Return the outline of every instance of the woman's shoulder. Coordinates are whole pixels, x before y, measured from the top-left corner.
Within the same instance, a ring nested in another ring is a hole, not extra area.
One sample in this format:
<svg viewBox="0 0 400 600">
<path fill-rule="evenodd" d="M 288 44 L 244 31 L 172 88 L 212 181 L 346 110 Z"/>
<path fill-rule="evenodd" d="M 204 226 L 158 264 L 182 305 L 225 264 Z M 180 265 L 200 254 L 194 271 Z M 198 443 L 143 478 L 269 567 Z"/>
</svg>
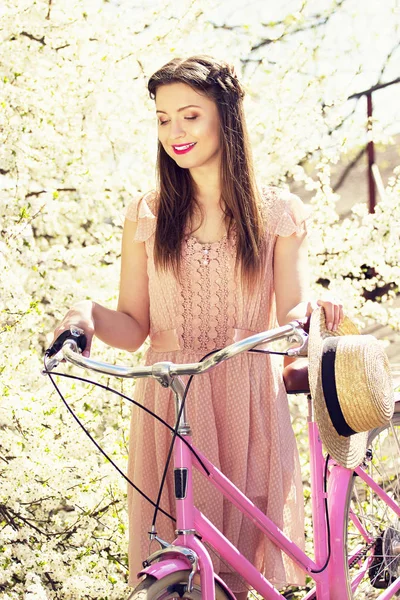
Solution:
<svg viewBox="0 0 400 600">
<path fill-rule="evenodd" d="M 133 194 L 131 199 L 124 212 L 124 216 L 128 221 L 132 221 L 138 224 L 137 227 L 135 237 L 135 241 L 145 241 L 154 234 L 156 226 L 156 208 L 157 194 L 156 190 L 151 190 L 143 194 L 141 193 Z"/>
<path fill-rule="evenodd" d="M 146 217 L 155 219 L 155 206 L 157 195 L 155 190 L 151 190 L 145 193 L 137 193 L 133 194 L 124 212 L 124 215 L 126 219 L 136 222 L 141 218 Z"/>
<path fill-rule="evenodd" d="M 271 234 L 285 237 L 297 233 L 302 233 L 305 229 L 305 222 L 308 217 L 308 210 L 300 198 L 286 189 L 281 188 L 274 186 L 264 185 L 260 187 L 261 203 L 261 210 L 265 220 L 267 229 Z"/>
</svg>

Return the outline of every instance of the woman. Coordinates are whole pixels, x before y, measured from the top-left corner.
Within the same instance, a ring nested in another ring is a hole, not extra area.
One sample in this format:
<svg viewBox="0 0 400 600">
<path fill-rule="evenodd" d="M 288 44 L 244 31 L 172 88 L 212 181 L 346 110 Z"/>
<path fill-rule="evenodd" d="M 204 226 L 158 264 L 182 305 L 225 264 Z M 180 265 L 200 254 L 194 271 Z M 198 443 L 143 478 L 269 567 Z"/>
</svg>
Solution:
<svg viewBox="0 0 400 600">
<path fill-rule="evenodd" d="M 256 186 L 243 108 L 243 90 L 231 66 L 206 55 L 170 61 L 150 78 L 147 88 L 155 102 L 158 125 L 157 189 L 132 201 L 127 210 L 123 234 L 119 301 L 116 312 L 85 300 L 70 310 L 55 332 L 56 336 L 73 324 L 85 329 L 89 342 L 85 355 L 89 355 L 93 334 L 109 345 L 135 352 L 150 334 L 146 363 L 170 360 L 177 363 L 198 361 L 204 354 L 252 334 L 309 314 L 305 213 L 300 199 L 276 189 Z M 194 379 L 186 405 L 196 444 L 244 493 L 298 544 L 304 543 L 303 500 L 298 456 L 279 364 L 264 355 L 243 354 Z M 196 504 L 277 587 L 303 582 L 303 575 L 293 563 L 283 555 L 199 476 L 195 481 Z M 134 408 L 130 436 L 129 477 L 155 500 L 171 436 L 162 426 L 140 410 Z M 149 552 L 148 532 L 154 509 L 129 489 L 130 545 L 130 582 L 133 586 L 142 561 Z M 174 422 L 174 403 L 170 392 L 153 380 L 140 380 L 135 386 L 135 398 L 170 422 Z M 244 584 L 214 557 L 216 567 L 240 600 L 247 598 Z M 335 329 L 343 317 L 341 305 L 323 301 L 329 328 Z M 173 526 L 165 516 L 158 517 L 157 535 L 171 541 L 174 537 Z M 173 490 L 171 485 L 164 490 L 161 506 L 169 512 L 173 511 Z"/>
</svg>

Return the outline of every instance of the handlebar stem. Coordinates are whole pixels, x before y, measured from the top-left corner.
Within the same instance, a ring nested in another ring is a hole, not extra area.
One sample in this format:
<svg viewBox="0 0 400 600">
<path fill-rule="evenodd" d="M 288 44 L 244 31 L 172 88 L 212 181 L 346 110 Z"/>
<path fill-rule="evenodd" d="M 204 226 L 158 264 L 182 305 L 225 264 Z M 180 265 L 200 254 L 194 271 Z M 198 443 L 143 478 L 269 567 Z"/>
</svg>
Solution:
<svg viewBox="0 0 400 600">
<path fill-rule="evenodd" d="M 172 379 L 170 386 L 174 393 L 176 406 L 176 420 L 180 413 L 184 395 L 186 387 L 181 377 L 177 376 Z M 184 405 L 182 411 L 179 422 L 178 433 L 183 436 L 187 436 L 191 435 L 191 430 L 189 424 L 187 420 L 186 409 L 186 405 Z"/>
<path fill-rule="evenodd" d="M 171 375 L 171 368 L 174 364 L 166 361 L 164 362 L 154 363 L 152 371 L 152 375 L 162 386 L 166 388 L 170 387 L 173 390 L 175 398 L 175 404 L 176 420 L 180 412 L 186 387 L 182 379 L 177 375 Z M 179 420 L 178 433 L 181 435 L 190 435 L 191 433 L 190 427 L 187 421 L 186 412 L 186 407 L 184 406 Z"/>
</svg>

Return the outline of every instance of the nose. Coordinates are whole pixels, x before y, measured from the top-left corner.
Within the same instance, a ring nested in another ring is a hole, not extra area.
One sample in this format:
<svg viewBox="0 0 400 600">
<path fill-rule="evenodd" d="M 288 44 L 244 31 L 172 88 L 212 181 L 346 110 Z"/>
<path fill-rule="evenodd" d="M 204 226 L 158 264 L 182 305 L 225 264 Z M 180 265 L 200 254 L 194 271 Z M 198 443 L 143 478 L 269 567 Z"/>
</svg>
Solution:
<svg viewBox="0 0 400 600">
<path fill-rule="evenodd" d="M 179 120 L 173 121 L 175 120 L 171 120 L 170 127 L 170 136 L 171 140 L 174 140 L 183 137 L 185 134 L 184 127 L 183 129 L 182 124 Z"/>
</svg>

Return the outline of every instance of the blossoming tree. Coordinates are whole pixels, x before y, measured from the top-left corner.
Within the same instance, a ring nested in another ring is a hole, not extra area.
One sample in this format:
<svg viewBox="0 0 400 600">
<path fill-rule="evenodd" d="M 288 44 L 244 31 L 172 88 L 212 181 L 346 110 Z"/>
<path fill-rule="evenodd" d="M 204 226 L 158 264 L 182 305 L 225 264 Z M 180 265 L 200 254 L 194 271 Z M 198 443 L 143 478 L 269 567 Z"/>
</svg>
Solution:
<svg viewBox="0 0 400 600">
<path fill-rule="evenodd" d="M 257 12 L 238 13 L 236 21 L 227 21 L 231 4 L 191 0 L 135 5 L 128 0 L 4 0 L 1 12 L 1 88 L 0 203 L 2 219 L 0 243 L 1 294 L 0 427 L 0 598 L 120 599 L 127 591 L 125 483 L 85 436 L 39 369 L 50 332 L 69 306 L 78 299 L 93 298 L 113 308 L 118 286 L 122 209 L 133 191 L 145 191 L 154 186 L 156 135 L 153 107 L 146 91 L 146 78 L 171 57 L 202 52 L 222 56 L 234 63 L 247 89 L 246 108 L 257 170 L 262 180 L 282 184 L 291 179 L 303 181 L 314 193 L 310 222 L 311 254 L 315 289 L 322 285 L 343 298 L 349 313 L 400 327 L 399 310 L 390 304 L 400 285 L 398 258 L 400 251 L 400 172 L 395 173 L 375 215 L 368 215 L 364 206 L 358 206 L 350 218 L 340 222 L 335 209 L 336 197 L 330 187 L 330 167 L 348 147 L 364 142 L 362 115 L 344 102 L 358 84 L 360 60 L 347 61 L 346 79 L 325 55 L 330 47 L 328 24 L 341 16 L 357 19 L 358 0 L 336 0 L 329 8 L 318 10 L 313 2 L 303 2 L 290 13 L 274 19 Z M 124 471 L 126 463 L 129 404 L 89 384 L 58 380 L 65 396 L 95 438 Z M 97 343 L 93 353 L 109 360 L 141 360 L 140 350 L 133 358 Z M 393 26 L 384 39 L 390 44 L 396 24 L 388 19 L 397 2 L 390 0 L 379 9 Z M 386 124 L 381 120 L 374 124 L 373 135 L 386 140 Z M 396 52 L 383 54 L 384 69 L 390 69 Z M 347 41 L 346 52 L 361 47 L 357 36 Z M 133 390 L 129 384 L 117 383 L 118 389 L 130 396 Z M 307 170 L 312 159 L 314 171 Z"/>
</svg>

